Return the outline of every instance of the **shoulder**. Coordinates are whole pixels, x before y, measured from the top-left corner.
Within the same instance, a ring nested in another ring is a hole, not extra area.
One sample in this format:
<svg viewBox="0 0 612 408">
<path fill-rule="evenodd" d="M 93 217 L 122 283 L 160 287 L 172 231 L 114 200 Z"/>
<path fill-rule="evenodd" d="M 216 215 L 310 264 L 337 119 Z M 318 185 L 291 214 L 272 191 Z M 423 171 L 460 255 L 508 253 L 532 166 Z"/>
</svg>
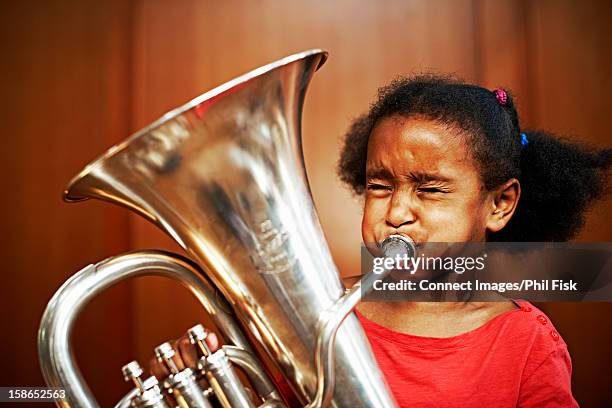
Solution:
<svg viewBox="0 0 612 408">
<path fill-rule="evenodd" d="M 571 359 L 565 342 L 550 319 L 543 311 L 526 301 L 516 301 L 519 309 L 509 315 L 505 322 L 503 322 L 505 335 L 509 338 L 509 342 L 523 349 L 523 383 L 527 382 L 536 374 L 541 382 L 540 375 L 549 374 L 571 377 Z"/>
<path fill-rule="evenodd" d="M 548 316 L 538 308 L 526 301 L 518 301 L 521 313 L 514 314 L 511 325 L 517 332 L 516 339 L 527 348 L 525 357 L 521 382 L 520 401 L 522 406 L 562 406 L 572 407 L 577 405 L 572 395 L 571 384 L 572 363 L 566 344 Z"/>
<path fill-rule="evenodd" d="M 516 336 L 521 337 L 525 340 L 533 343 L 533 345 L 549 351 L 560 348 L 567 348 L 566 344 L 558 332 L 550 318 L 541 310 L 529 302 L 521 300 L 515 301 L 518 307 L 514 312 L 508 314 L 507 324 L 512 331 Z"/>
<path fill-rule="evenodd" d="M 496 367 L 504 367 L 510 372 L 515 373 L 519 392 L 518 407 L 576 407 L 577 405 L 572 395 L 571 384 L 572 363 L 566 344 L 551 320 L 543 311 L 526 301 L 515 301 L 518 307 L 497 316 L 487 324 L 479 345 L 489 345 L 488 349 L 496 354 Z"/>
<path fill-rule="evenodd" d="M 529 371 L 529 365 L 538 363 L 542 361 L 552 354 L 562 354 L 567 353 L 567 345 L 559 333 L 551 320 L 543 311 L 526 301 L 520 300 L 515 302 L 519 308 L 503 314 L 493 320 L 498 320 L 495 325 L 498 326 L 497 331 L 503 335 L 509 348 L 519 347 L 527 358 L 525 370 Z"/>
</svg>

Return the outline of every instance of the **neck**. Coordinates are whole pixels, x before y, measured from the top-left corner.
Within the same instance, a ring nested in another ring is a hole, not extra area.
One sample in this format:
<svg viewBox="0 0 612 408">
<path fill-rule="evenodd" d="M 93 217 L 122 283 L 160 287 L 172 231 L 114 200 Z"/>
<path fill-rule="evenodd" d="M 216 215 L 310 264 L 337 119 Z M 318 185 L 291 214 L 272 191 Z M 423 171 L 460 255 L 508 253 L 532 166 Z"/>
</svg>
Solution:
<svg viewBox="0 0 612 408">
<path fill-rule="evenodd" d="M 367 317 L 370 315 L 384 315 L 392 317 L 394 316 L 401 318 L 411 314 L 428 315 L 446 314 L 464 311 L 470 304 L 466 302 L 420 302 L 404 301 L 402 302 L 365 302 L 358 305 L 358 310 Z"/>
</svg>

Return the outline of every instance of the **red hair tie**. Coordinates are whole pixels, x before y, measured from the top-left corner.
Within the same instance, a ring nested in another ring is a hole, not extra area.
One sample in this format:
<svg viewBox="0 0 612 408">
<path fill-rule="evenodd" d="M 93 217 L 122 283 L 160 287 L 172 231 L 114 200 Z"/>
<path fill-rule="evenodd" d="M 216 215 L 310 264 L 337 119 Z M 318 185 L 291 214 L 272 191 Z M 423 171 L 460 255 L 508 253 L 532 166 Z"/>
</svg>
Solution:
<svg viewBox="0 0 612 408">
<path fill-rule="evenodd" d="M 503 89 L 502 88 L 498 88 L 493 91 L 493 94 L 494 92 L 496 98 L 500 105 L 504 106 L 507 104 L 508 98 L 507 92 Z"/>
</svg>

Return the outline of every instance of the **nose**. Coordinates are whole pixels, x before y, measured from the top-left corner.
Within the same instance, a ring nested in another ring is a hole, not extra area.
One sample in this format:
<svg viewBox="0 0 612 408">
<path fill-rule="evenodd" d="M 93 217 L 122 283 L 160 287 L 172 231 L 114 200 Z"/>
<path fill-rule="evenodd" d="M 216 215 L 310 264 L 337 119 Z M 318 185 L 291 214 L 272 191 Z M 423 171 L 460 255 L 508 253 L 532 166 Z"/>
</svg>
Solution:
<svg viewBox="0 0 612 408">
<path fill-rule="evenodd" d="M 392 196 L 388 206 L 385 220 L 388 225 L 394 228 L 398 228 L 402 226 L 411 224 L 416 221 L 416 214 L 414 206 L 414 201 L 409 197 L 409 193 L 399 191 L 395 191 Z"/>
</svg>

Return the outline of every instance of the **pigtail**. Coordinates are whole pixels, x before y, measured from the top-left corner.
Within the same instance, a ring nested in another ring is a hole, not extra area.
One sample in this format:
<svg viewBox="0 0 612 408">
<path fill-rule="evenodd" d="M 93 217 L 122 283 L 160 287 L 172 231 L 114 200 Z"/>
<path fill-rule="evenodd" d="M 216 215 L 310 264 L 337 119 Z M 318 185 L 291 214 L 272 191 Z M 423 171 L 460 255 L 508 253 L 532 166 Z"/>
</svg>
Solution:
<svg viewBox="0 0 612 408">
<path fill-rule="evenodd" d="M 514 216 L 505 228 L 490 238 L 495 241 L 520 241 L 525 242 L 566 241 L 574 237 L 584 223 L 585 213 L 593 202 L 607 194 L 607 178 L 612 158 L 612 149 L 596 150 L 583 145 L 557 138 L 548 133 L 537 131 L 521 134 L 522 144 L 520 159 L 520 180 L 522 192 L 520 200 Z"/>
</svg>

